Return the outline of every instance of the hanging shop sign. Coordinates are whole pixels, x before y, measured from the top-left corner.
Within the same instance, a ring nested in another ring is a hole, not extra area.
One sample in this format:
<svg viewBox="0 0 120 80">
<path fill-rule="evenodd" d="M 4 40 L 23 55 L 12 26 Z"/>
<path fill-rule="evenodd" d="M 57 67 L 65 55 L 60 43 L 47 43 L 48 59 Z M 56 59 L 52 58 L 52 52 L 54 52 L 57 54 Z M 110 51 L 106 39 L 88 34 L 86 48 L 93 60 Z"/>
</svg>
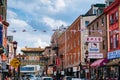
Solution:
<svg viewBox="0 0 120 80">
<path fill-rule="evenodd" d="M 120 58 L 120 50 L 116 50 L 112 52 L 108 52 L 107 58 L 109 59 Z"/>
<path fill-rule="evenodd" d="M 89 53 L 88 56 L 89 59 L 94 59 L 99 58 L 103 58 L 103 54 L 101 53 Z"/>
<path fill-rule="evenodd" d="M 99 52 L 100 51 L 99 47 L 99 43 L 96 43 L 92 42 L 94 43 L 89 43 L 88 46 L 88 52 Z"/>
<path fill-rule="evenodd" d="M 102 42 L 102 37 L 87 37 L 86 40 L 86 42 Z"/>
</svg>

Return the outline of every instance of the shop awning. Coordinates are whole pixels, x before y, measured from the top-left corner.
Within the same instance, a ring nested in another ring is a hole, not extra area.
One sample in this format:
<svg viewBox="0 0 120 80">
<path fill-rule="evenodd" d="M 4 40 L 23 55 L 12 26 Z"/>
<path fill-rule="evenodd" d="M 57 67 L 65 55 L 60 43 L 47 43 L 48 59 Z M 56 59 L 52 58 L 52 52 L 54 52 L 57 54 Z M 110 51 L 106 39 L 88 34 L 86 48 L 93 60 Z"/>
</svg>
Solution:
<svg viewBox="0 0 120 80">
<path fill-rule="evenodd" d="M 119 65 L 120 61 L 120 57 L 119 59 L 115 59 L 110 61 L 107 63 L 106 62 L 106 66 L 117 65 Z"/>
<path fill-rule="evenodd" d="M 90 65 L 92 67 L 97 67 L 105 65 L 106 62 L 107 64 L 108 60 L 106 59 L 99 59 L 101 60 L 97 60 Z"/>
</svg>

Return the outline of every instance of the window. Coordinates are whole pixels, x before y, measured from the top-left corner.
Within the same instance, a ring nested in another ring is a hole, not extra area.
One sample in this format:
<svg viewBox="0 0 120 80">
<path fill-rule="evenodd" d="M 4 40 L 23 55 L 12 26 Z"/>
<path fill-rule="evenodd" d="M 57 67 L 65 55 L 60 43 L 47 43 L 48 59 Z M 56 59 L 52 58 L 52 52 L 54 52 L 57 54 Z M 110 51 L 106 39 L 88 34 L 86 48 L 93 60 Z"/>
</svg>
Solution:
<svg viewBox="0 0 120 80">
<path fill-rule="evenodd" d="M 113 46 L 114 48 L 118 48 L 119 40 L 118 41 L 119 37 L 118 39 L 118 34 L 114 34 L 116 35 L 113 35 Z"/>
<path fill-rule="evenodd" d="M 114 36 L 113 34 L 113 47 L 116 48 L 116 39 L 115 41 L 116 37 L 115 34 Z"/>
<path fill-rule="evenodd" d="M 99 23 L 97 21 L 96 27 L 97 25 L 97 29 L 98 29 Z"/>
<path fill-rule="evenodd" d="M 89 27 L 89 36 L 91 33 L 91 29 Z"/>
<path fill-rule="evenodd" d="M 112 2 L 113 1 L 109 1 L 109 6 Z"/>
<path fill-rule="evenodd" d="M 94 24 L 92 27 L 93 33 L 94 31 Z"/>
<path fill-rule="evenodd" d="M 85 24 L 86 28 L 89 23 L 89 21 L 85 21 Z"/>
<path fill-rule="evenodd" d="M 114 22 L 114 14 L 110 15 L 110 24 L 113 24 Z"/>
<path fill-rule="evenodd" d="M 94 29 L 95 31 L 94 26 L 93 24 L 92 29 L 93 34 L 95 32 Z"/>
<path fill-rule="evenodd" d="M 101 20 L 102 25 L 104 25 L 104 16 Z"/>
<path fill-rule="evenodd" d="M 116 39 L 116 48 L 118 48 L 119 40 L 119 35 L 118 34 L 115 35 L 116 37 L 115 41 Z"/>
<path fill-rule="evenodd" d="M 105 41 L 103 39 L 103 49 L 105 49 Z"/>
<path fill-rule="evenodd" d="M 118 20 L 118 10 L 115 15 L 115 18 L 117 22 Z"/>
<path fill-rule="evenodd" d="M 113 42 L 112 37 L 111 35 L 110 40 L 110 49 L 112 49 L 113 44 L 112 40 Z"/>
<path fill-rule="evenodd" d="M 94 8 L 94 13 L 92 14 L 96 14 L 97 12 L 96 8 L 95 10 Z"/>
</svg>

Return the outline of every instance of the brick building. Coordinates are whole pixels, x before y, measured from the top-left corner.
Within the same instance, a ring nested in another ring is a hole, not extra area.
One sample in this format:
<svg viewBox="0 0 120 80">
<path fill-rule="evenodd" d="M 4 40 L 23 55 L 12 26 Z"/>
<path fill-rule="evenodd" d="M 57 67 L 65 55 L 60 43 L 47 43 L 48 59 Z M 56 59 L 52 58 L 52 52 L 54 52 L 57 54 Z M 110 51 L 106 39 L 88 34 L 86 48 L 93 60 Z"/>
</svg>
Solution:
<svg viewBox="0 0 120 80">
<path fill-rule="evenodd" d="M 109 61 L 109 63 L 105 64 L 108 66 L 107 69 L 109 72 L 109 74 L 107 74 L 108 78 L 111 79 L 117 79 L 119 80 L 120 78 L 120 71 L 119 73 L 120 69 L 120 37 L 119 39 L 120 35 L 120 26 L 119 28 L 120 24 L 120 0 L 113 0 L 111 4 L 110 4 L 105 8 L 105 12 L 107 16 L 107 26 L 108 32 L 107 30 L 108 38 L 108 51 L 107 58 Z"/>
<path fill-rule="evenodd" d="M 106 18 L 106 14 L 103 13 L 94 20 L 87 26 L 88 32 L 88 37 L 86 41 L 87 41 L 88 51 L 87 49 L 88 53 L 88 57 L 85 58 L 87 58 L 86 63 L 89 64 L 88 67 L 89 71 L 90 69 L 91 76 L 93 76 L 96 74 L 95 70 L 99 68 L 96 68 L 105 65 L 103 64 L 107 62 L 107 46 L 108 48 L 107 43 L 107 26 L 106 21 L 107 23 Z M 100 78 L 102 76 L 106 74 L 101 70 L 99 70 L 99 72 L 98 76 L 95 76 L 96 78 Z M 96 47 L 93 46 L 95 45 Z"/>
</svg>

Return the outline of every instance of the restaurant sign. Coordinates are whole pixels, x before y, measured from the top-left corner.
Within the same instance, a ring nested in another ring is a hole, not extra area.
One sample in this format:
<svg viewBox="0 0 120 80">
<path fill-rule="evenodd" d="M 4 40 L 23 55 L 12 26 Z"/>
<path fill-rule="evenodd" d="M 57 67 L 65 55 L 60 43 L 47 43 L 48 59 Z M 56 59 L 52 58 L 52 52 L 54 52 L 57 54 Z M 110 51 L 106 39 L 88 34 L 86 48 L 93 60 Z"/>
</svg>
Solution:
<svg viewBox="0 0 120 80">
<path fill-rule="evenodd" d="M 116 51 L 108 52 L 107 58 L 109 59 L 120 58 L 120 50 L 114 50 Z"/>
<path fill-rule="evenodd" d="M 89 59 L 94 59 L 99 58 L 103 58 L 103 54 L 101 53 L 89 53 L 88 56 Z"/>
</svg>

